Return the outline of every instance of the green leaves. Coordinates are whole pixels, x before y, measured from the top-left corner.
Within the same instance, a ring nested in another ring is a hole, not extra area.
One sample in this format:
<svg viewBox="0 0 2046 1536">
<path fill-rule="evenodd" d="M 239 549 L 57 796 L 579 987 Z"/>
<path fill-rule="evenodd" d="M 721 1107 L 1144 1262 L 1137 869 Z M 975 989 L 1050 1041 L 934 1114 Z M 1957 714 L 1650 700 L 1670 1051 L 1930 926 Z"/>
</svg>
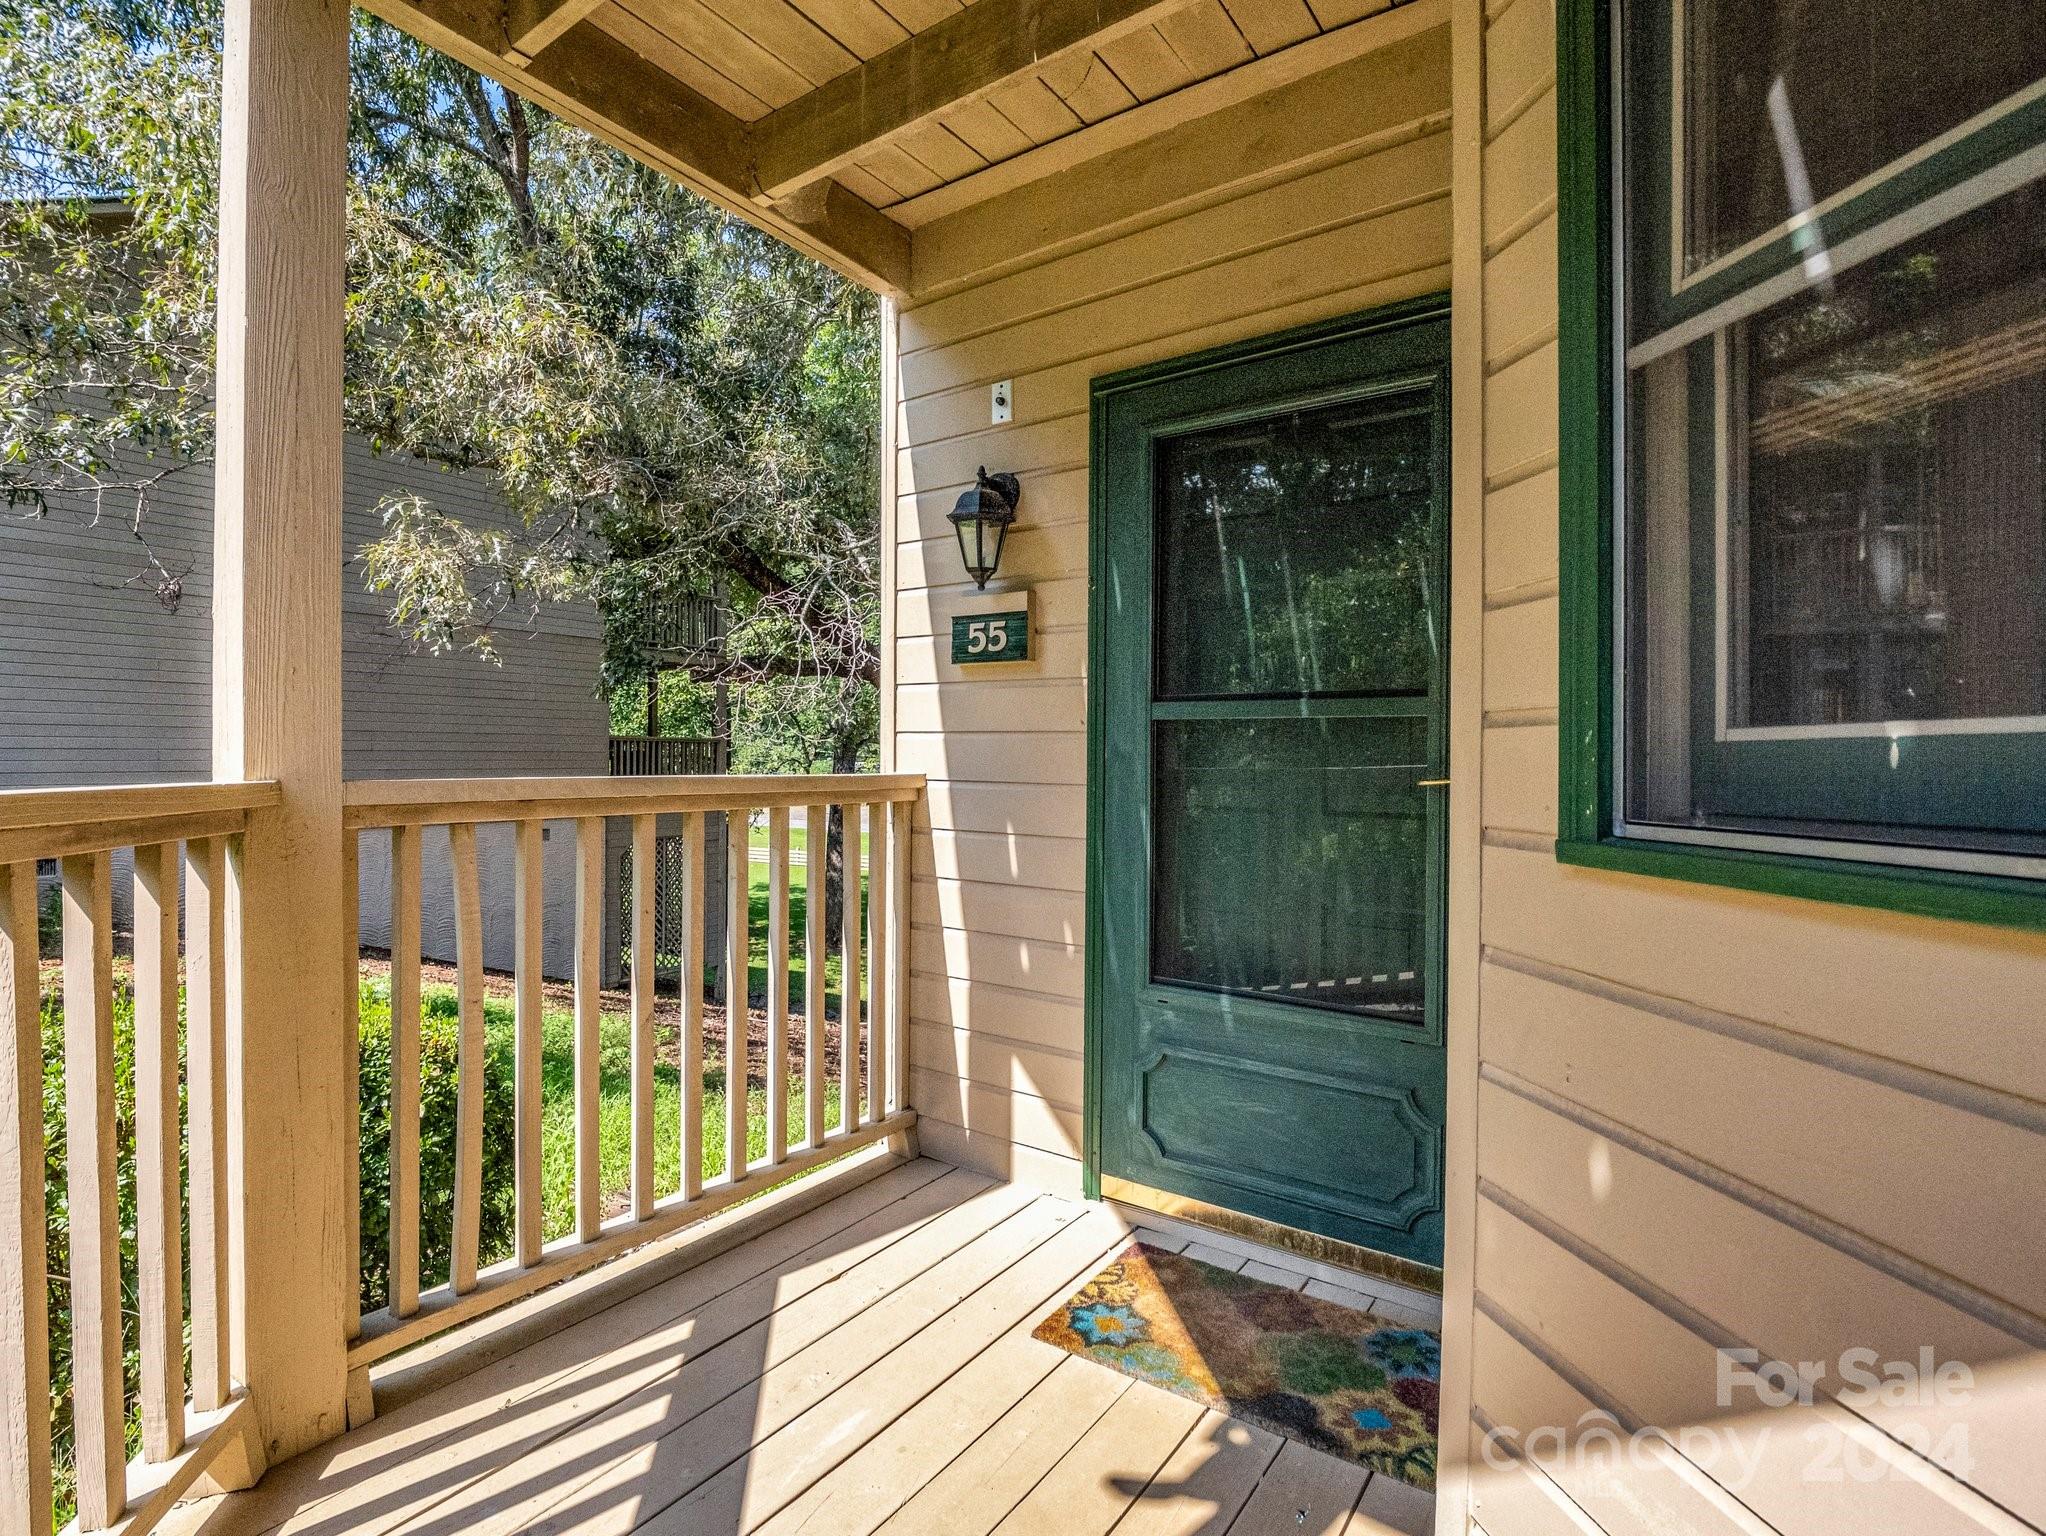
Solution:
<svg viewBox="0 0 2046 1536">
<path fill-rule="evenodd" d="M 734 620 L 717 652 L 686 660 L 693 675 L 755 684 L 754 710 L 772 724 L 830 699 L 841 731 L 856 728 L 857 696 L 878 673 L 878 321 L 873 297 L 675 184 L 363 13 L 353 23 L 344 414 L 380 451 L 492 474 L 516 517 L 510 529 L 464 528 L 423 489 L 385 508 L 385 534 L 361 554 L 364 576 L 414 645 L 494 656 L 494 634 L 548 600 L 589 596 L 620 617 L 686 591 L 723 597 Z M 146 535 L 151 499 L 169 477 L 203 472 L 212 455 L 220 20 L 216 0 L 47 0 L 0 16 L 0 60 L 11 86 L 0 102 L 0 497 L 34 514 L 54 509 Z M 647 661 L 624 623 L 607 639 L 603 685 L 639 683 Z"/>
</svg>

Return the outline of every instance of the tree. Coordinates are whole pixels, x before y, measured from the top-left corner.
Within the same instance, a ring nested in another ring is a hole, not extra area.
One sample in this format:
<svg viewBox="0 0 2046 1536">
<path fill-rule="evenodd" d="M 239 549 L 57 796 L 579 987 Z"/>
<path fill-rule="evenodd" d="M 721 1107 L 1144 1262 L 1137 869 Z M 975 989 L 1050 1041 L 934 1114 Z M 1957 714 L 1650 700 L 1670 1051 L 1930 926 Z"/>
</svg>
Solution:
<svg viewBox="0 0 2046 1536">
<path fill-rule="evenodd" d="M 869 736 L 878 669 L 877 510 L 878 327 L 871 295 L 662 177 L 361 12 L 354 28 L 345 420 L 379 447 L 493 475 L 523 525 L 512 535 L 465 526 L 420 496 L 384 507 L 385 535 L 361 554 L 367 583 L 390 596 L 392 621 L 420 647 L 494 655 L 499 634 L 544 599 L 591 595 L 607 615 L 603 686 L 614 691 L 644 678 L 648 624 L 665 600 L 692 590 L 722 596 L 734 617 L 723 646 L 678 659 L 692 678 L 745 684 L 752 718 L 771 733 L 803 735 L 824 710 L 833 761 L 851 760 Z M 0 15 L 0 199 L 0 492 L 24 516 L 76 497 L 137 539 L 139 574 L 171 602 L 178 577 L 148 551 L 150 497 L 169 476 L 203 472 L 211 457 L 220 19 L 216 0 L 47 0 Z"/>
</svg>

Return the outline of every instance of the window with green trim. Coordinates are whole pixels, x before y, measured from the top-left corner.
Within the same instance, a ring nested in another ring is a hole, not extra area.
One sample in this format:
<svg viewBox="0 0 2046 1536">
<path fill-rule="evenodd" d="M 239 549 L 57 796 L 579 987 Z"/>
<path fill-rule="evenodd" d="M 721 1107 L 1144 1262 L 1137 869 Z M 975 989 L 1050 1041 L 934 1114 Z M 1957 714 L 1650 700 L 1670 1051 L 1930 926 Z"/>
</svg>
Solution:
<svg viewBox="0 0 2046 1536">
<path fill-rule="evenodd" d="M 1565 843 L 1627 843 L 2027 879 L 2046 875 L 2046 29 L 2034 7 L 1990 0 L 1569 0 L 1562 42 L 1566 589 Z"/>
</svg>

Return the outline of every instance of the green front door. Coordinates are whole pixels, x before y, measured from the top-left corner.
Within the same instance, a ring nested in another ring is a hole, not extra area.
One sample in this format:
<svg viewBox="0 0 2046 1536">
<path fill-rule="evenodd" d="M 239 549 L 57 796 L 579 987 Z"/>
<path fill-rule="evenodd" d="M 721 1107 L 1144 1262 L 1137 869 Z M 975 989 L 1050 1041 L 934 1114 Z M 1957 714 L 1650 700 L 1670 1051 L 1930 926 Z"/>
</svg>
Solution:
<svg viewBox="0 0 2046 1536">
<path fill-rule="evenodd" d="M 1441 1264 L 1442 1188 L 1447 408 L 1447 305 L 1439 300 L 1096 381 L 1090 859 L 1090 1149 L 1098 1172 L 1428 1264 Z"/>
</svg>

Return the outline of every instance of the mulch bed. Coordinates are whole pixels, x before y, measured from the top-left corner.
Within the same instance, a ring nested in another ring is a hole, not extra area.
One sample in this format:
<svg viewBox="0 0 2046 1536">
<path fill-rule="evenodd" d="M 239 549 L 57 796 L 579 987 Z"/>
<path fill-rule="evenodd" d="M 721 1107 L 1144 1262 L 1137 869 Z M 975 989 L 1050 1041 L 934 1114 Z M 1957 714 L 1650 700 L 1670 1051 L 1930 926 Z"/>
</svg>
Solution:
<svg viewBox="0 0 2046 1536">
<path fill-rule="evenodd" d="M 654 1015 L 657 1056 L 663 1065 L 679 1066 L 680 998 L 672 992 L 657 992 Z M 747 1019 L 748 1087 L 764 1088 L 769 1025 L 765 1009 L 749 1009 Z M 727 1015 L 723 1005 L 706 1000 L 701 1014 L 706 1065 L 724 1062 Z M 571 1012 L 575 1003 L 573 983 L 551 980 L 543 982 L 543 1007 L 550 1012 Z M 804 1070 L 804 1030 L 801 1009 L 792 1009 L 788 1045 L 790 1074 L 800 1076 Z M 421 961 L 422 986 L 457 986 L 456 967 L 437 961 Z M 508 1002 L 515 997 L 514 978 L 507 972 L 485 971 L 483 988 L 487 997 Z M 824 1073 L 828 1081 L 838 1073 L 840 1047 L 838 1022 L 833 1018 L 827 1022 L 824 1045 Z M 360 973 L 388 982 L 390 966 L 387 952 L 364 949 L 360 962 Z M 607 1015 L 628 1015 L 632 997 L 626 987 L 601 990 L 601 1011 Z M 39 980 L 46 995 L 61 995 L 62 961 L 45 957 L 39 967 Z M 114 970 L 116 987 L 128 985 L 133 965 L 127 955 L 115 955 Z M 863 1073 L 866 1055 L 863 1041 L 858 1062 Z"/>
<path fill-rule="evenodd" d="M 675 993 L 657 992 L 654 1010 L 656 1054 L 663 1065 L 679 1066 L 680 998 Z M 765 1009 L 749 1009 L 747 1016 L 748 1088 L 764 1088 L 768 1044 L 768 1021 Z M 727 1020 L 724 1006 L 706 1000 L 701 1015 L 706 1064 L 722 1063 L 726 1056 Z M 575 992 L 571 982 L 543 980 L 543 1008 L 550 1012 L 572 1012 Z M 804 1026 L 801 1011 L 792 1009 L 788 1044 L 790 1075 L 799 1077 L 804 1070 Z M 834 1079 L 839 1069 L 840 1035 L 837 1019 L 830 1019 L 824 1034 L 824 1074 L 827 1080 Z M 507 972 L 485 971 L 484 991 L 487 998 L 509 1002 L 515 997 L 514 978 Z M 422 986 L 457 986 L 456 967 L 442 962 L 421 961 Z M 630 1015 L 631 995 L 628 988 L 601 989 L 601 1011 L 607 1015 Z M 360 963 L 361 973 L 388 982 L 390 963 L 385 952 L 364 950 Z M 863 1044 L 858 1062 L 864 1072 L 865 1053 Z"/>
</svg>

